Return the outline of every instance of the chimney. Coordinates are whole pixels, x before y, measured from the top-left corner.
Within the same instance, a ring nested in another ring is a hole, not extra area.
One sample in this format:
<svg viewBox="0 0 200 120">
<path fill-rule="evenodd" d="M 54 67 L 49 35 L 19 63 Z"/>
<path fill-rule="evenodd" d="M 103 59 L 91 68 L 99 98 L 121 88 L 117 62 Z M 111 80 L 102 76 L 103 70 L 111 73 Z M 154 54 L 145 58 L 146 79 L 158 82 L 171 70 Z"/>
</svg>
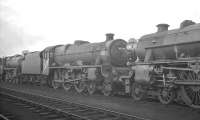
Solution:
<svg viewBox="0 0 200 120">
<path fill-rule="evenodd" d="M 160 32 L 167 31 L 169 26 L 168 24 L 158 24 L 157 27 L 157 29 L 158 27 L 157 32 Z"/>
<path fill-rule="evenodd" d="M 112 33 L 107 33 L 106 36 L 106 41 L 109 41 L 114 39 L 114 34 Z"/>
</svg>

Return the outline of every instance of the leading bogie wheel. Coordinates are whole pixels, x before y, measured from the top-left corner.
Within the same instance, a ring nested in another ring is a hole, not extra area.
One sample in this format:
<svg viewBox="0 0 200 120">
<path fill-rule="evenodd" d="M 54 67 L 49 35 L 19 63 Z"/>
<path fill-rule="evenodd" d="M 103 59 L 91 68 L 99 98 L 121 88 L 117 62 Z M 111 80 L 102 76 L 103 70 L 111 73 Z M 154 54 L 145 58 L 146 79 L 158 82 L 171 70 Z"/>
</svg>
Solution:
<svg viewBox="0 0 200 120">
<path fill-rule="evenodd" d="M 160 90 L 158 97 L 159 101 L 163 104 L 169 104 L 174 100 L 175 96 L 175 91 L 167 88 L 164 88 Z"/>
<path fill-rule="evenodd" d="M 139 101 L 145 98 L 146 96 L 146 88 L 144 88 L 141 84 L 137 83 L 133 83 L 132 85 L 131 94 L 132 98 L 136 101 Z"/>
</svg>

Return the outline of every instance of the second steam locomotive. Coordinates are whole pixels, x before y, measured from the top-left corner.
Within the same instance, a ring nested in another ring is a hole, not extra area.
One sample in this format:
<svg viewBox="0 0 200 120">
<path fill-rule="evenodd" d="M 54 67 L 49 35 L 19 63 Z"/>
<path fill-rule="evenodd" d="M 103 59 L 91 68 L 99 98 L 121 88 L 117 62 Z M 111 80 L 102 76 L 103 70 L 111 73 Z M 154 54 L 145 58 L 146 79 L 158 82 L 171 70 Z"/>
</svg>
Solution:
<svg viewBox="0 0 200 120">
<path fill-rule="evenodd" d="M 106 41 L 98 43 L 91 43 L 84 41 L 79 40 L 75 41 L 73 45 L 68 44 L 66 45 L 60 45 L 48 47 L 41 52 L 41 57 L 43 61 L 42 73 L 48 75 L 50 72 L 50 77 L 53 88 L 57 88 L 62 85 L 64 89 L 68 91 L 71 87 L 75 87 L 77 92 L 82 92 L 86 90 L 92 95 L 96 90 L 102 90 L 103 94 L 109 96 L 112 92 L 114 87 L 114 83 L 118 84 L 119 80 L 117 77 L 120 76 L 115 72 L 119 72 L 121 68 L 127 69 L 126 65 L 127 59 L 126 45 L 127 45 L 126 41 L 119 39 L 113 40 L 114 34 L 106 34 Z M 128 71 L 126 71 L 128 76 Z"/>
</svg>

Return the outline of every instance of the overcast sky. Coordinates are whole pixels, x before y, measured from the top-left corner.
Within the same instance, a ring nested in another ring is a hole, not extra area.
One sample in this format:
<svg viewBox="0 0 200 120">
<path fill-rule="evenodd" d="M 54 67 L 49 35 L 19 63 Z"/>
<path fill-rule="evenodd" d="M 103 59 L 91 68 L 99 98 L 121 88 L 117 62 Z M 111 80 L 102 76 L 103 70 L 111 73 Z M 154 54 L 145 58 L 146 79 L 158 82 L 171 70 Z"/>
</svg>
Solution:
<svg viewBox="0 0 200 120">
<path fill-rule="evenodd" d="M 169 30 L 179 27 L 181 21 L 188 19 L 200 23 L 200 9 L 198 0 L 0 0 L 0 56 L 13 55 L 17 53 L 21 53 L 22 50 L 36 51 L 41 50 L 50 45 L 73 43 L 74 40 L 86 40 L 90 42 L 99 42 L 105 40 L 105 33 L 115 33 L 115 38 L 121 38 L 127 40 L 130 38 L 134 38 L 139 39 L 143 35 L 155 32 L 156 30 L 155 24 L 164 23 L 168 23 L 170 26 Z"/>
</svg>

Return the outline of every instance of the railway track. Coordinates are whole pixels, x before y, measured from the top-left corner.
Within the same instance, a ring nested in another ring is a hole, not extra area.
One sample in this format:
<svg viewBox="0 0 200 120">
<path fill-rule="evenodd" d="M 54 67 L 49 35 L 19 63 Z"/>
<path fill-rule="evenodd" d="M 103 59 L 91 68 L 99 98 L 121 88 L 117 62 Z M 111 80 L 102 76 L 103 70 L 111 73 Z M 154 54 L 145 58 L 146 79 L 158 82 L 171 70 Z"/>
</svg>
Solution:
<svg viewBox="0 0 200 120">
<path fill-rule="evenodd" d="M 49 120 L 95 120 L 151 120 L 149 119 L 143 118 L 126 114 L 113 111 L 104 109 L 97 108 L 86 105 L 69 102 L 44 96 L 34 94 L 30 94 L 26 93 L 3 88 L 0 93 L 2 95 L 10 99 L 17 104 L 26 108 L 33 111 L 33 112 L 38 113 L 41 117 L 45 117 Z"/>
<path fill-rule="evenodd" d="M 11 114 L 7 113 L 8 114 L 0 114 L 0 119 L 3 120 L 10 120 L 15 118 L 16 117 Z"/>
</svg>

